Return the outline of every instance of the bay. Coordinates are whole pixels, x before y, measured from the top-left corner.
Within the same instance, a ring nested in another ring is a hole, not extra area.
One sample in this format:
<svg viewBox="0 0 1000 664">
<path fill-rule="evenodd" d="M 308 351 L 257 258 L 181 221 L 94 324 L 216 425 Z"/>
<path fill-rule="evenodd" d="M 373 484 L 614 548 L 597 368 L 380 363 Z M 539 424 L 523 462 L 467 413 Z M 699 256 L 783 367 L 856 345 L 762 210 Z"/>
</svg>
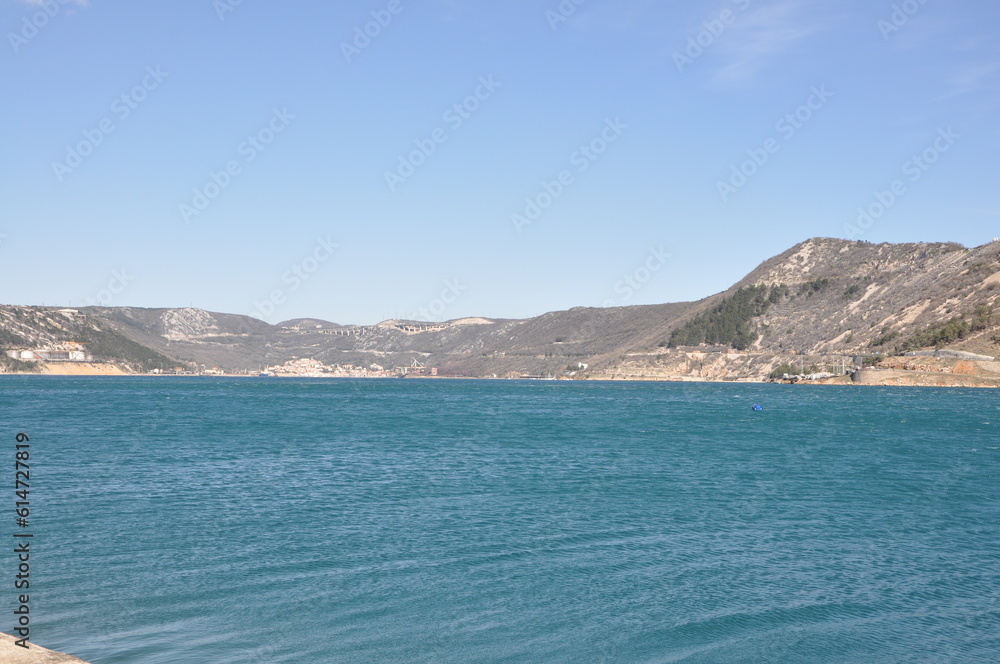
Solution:
<svg viewBox="0 0 1000 664">
<path fill-rule="evenodd" d="M 334 662 L 988 662 L 1000 651 L 1000 392 L 985 390 L 767 385 L 519 381 L 7 377 L 0 379 L 2 421 L 12 484 L 14 435 L 21 430 L 32 438 L 32 639 L 97 664 Z M 3 578 L 13 578 L 13 555 L 0 557 Z"/>
</svg>

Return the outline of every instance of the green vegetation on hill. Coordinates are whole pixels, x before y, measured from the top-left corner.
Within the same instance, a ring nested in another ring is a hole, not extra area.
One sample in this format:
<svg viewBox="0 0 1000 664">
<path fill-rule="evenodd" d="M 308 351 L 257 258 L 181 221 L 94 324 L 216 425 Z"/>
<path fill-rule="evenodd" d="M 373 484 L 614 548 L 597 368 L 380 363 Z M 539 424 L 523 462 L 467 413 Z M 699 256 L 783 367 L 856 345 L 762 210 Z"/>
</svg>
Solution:
<svg viewBox="0 0 1000 664">
<path fill-rule="evenodd" d="M 846 288 L 843 294 L 844 299 L 853 299 L 862 289 L 861 284 L 852 284 Z"/>
<path fill-rule="evenodd" d="M 771 379 L 779 379 L 786 375 L 797 375 L 800 373 L 799 368 L 787 363 L 786 364 L 782 364 L 770 372 L 769 377 Z"/>
<path fill-rule="evenodd" d="M 993 324 L 993 307 L 980 304 L 969 317 L 965 314 L 931 325 L 916 333 L 907 340 L 897 346 L 896 352 L 900 353 L 927 347 L 941 347 L 961 340 L 974 333 L 990 328 Z"/>
<path fill-rule="evenodd" d="M 125 336 L 110 322 L 72 310 L 64 311 L 43 307 L 11 306 L 0 307 L 0 352 L 11 349 L 56 349 L 72 343 L 81 343 L 97 362 L 112 362 L 125 365 L 135 371 L 146 371 L 159 367 L 171 367 L 177 364 L 176 360 Z M 39 363 L 5 358 L 0 365 L 3 370 L 15 372 L 39 372 Z"/>
<path fill-rule="evenodd" d="M 2 372 L 10 373 L 19 372 L 38 372 L 40 369 L 36 363 L 11 358 L 6 355 L 6 350 L 22 348 L 31 345 L 26 338 L 4 327 L 0 326 L 0 368 L 2 368 Z"/>
<path fill-rule="evenodd" d="M 700 314 L 672 332 L 670 338 L 663 344 L 670 348 L 681 346 L 694 346 L 704 343 L 710 344 L 727 345 L 739 350 L 746 350 L 758 339 L 759 333 L 750 325 L 753 319 L 764 314 L 771 304 L 777 303 L 788 291 L 786 286 L 759 286 L 741 288 L 733 295 L 725 299 L 706 313 Z"/>
<path fill-rule="evenodd" d="M 898 343 L 916 347 L 962 341 L 954 346 L 991 354 L 1000 344 L 1000 324 L 978 331 L 987 319 L 973 313 L 977 305 L 994 305 L 1000 282 L 991 276 L 1000 268 L 1000 242 L 967 250 L 957 245 L 937 243 L 881 244 L 814 238 L 764 262 L 726 293 L 695 302 L 568 309 L 527 319 L 490 319 L 477 324 L 455 324 L 415 333 L 387 325 L 340 326 L 316 319 L 297 319 L 277 327 L 251 317 L 192 309 L 147 309 L 127 307 L 86 307 L 76 310 L 0 304 L 0 348 L 55 349 L 77 340 L 100 361 L 112 361 L 134 370 L 195 364 L 234 370 L 272 366 L 296 358 L 313 358 L 328 364 L 407 366 L 416 358 L 442 375 L 482 377 L 489 376 L 556 375 L 579 361 L 590 366 L 576 377 L 681 375 L 694 372 L 708 376 L 763 378 L 793 350 L 808 356 L 811 352 L 891 355 Z M 710 343 L 752 350 L 775 357 L 708 358 L 704 369 L 676 353 L 648 353 L 651 339 L 662 346 Z M 941 317 L 957 301 L 965 304 Z M 883 330 L 884 321 L 897 321 Z"/>
<path fill-rule="evenodd" d="M 5 328 L 0 327 L 0 349 L 24 347 L 30 345 L 30 342 L 23 337 Z"/>
<path fill-rule="evenodd" d="M 801 284 L 798 290 L 798 294 L 804 294 L 811 296 L 816 293 L 824 291 L 831 286 L 832 282 L 829 278 L 815 278 Z"/>
<path fill-rule="evenodd" d="M 892 341 L 900 336 L 901 334 L 897 331 L 892 330 L 887 326 L 883 327 L 881 335 L 870 342 L 868 346 L 875 347 L 883 346 Z"/>
<path fill-rule="evenodd" d="M 88 329 L 77 332 L 77 340 L 86 344 L 89 351 L 94 356 L 95 360 L 126 363 L 138 372 L 147 372 L 155 368 L 175 366 L 176 361 L 127 338 L 116 331 L 109 329 L 96 330 Z"/>
</svg>

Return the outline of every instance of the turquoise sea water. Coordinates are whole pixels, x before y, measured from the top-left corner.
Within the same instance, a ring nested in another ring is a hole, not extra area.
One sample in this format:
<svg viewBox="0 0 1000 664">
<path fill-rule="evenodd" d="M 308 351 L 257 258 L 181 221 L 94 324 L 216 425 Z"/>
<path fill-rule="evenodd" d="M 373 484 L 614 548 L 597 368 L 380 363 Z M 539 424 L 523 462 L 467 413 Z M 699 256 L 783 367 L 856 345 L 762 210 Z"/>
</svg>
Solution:
<svg viewBox="0 0 1000 664">
<path fill-rule="evenodd" d="M 32 639 L 99 664 L 189 664 L 297 662 L 858 662 L 1000 662 L 1000 391 L 738 385 L 468 381 L 13 377 L 1 379 L 0 453 L 12 487 L 14 435 L 21 430 L 32 438 Z M 14 555 L 0 553 L 0 631 L 12 631 Z M 8 535 L 14 531 L 13 488 L 0 495 Z"/>
</svg>

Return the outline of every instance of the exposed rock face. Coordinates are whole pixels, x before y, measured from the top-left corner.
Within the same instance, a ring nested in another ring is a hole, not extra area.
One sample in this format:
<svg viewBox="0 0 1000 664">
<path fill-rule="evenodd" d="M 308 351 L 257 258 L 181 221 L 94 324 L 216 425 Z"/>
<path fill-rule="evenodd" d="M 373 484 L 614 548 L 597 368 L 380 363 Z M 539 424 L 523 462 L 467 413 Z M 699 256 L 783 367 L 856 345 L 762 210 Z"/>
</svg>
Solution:
<svg viewBox="0 0 1000 664">
<path fill-rule="evenodd" d="M 892 332 L 903 338 L 931 324 L 962 314 L 970 314 L 978 305 L 995 306 L 1000 295 L 1000 289 L 991 281 L 1000 271 L 1000 244 L 992 243 L 970 250 L 954 243 L 912 244 L 872 244 L 823 238 L 816 238 L 805 242 L 764 263 L 733 288 L 763 284 L 785 284 L 792 290 L 793 297 L 771 308 L 760 322 L 767 329 L 758 344 L 758 349 L 771 351 L 830 352 L 868 353 L 872 342 Z"/>
<path fill-rule="evenodd" d="M 160 319 L 162 332 L 159 333 L 165 338 L 172 340 L 184 340 L 217 334 L 220 329 L 213 316 L 209 312 L 199 309 L 189 308 L 171 309 L 163 311 Z"/>
<path fill-rule="evenodd" d="M 0 310 L 0 329 L 3 347 L 13 347 L 17 346 L 32 347 L 63 348 L 66 341 L 66 335 L 86 330 L 99 330 L 97 326 L 85 316 L 74 310 L 16 306 L 2 306 Z"/>
<path fill-rule="evenodd" d="M 94 316 L 83 310 L 8 305 L 0 307 L 0 372 L 25 370 L 26 365 L 6 357 L 6 351 L 21 350 L 76 351 L 99 362 L 113 361 L 129 372 L 137 371 L 168 359 L 152 351 L 146 346 L 118 333 L 114 324 L 98 316 Z"/>
<path fill-rule="evenodd" d="M 0 307 L 0 348 L 61 343 L 88 333 L 100 342 L 114 333 L 134 344 L 130 348 L 119 339 L 113 345 L 117 356 L 137 358 L 131 366 L 148 366 L 160 361 L 236 370 L 282 364 L 295 358 L 311 358 L 326 364 L 409 366 L 415 359 L 443 375 L 498 377 L 534 376 L 613 377 L 696 379 L 763 379 L 782 364 L 825 370 L 859 363 L 858 356 L 886 355 L 936 346 L 973 353 L 978 368 L 1000 354 L 1000 315 L 988 312 L 1000 306 L 1000 242 L 969 249 L 953 243 L 874 244 L 814 237 L 766 261 L 730 289 L 697 302 L 609 308 L 574 308 L 523 320 L 471 318 L 440 322 L 392 320 L 369 326 L 344 326 L 317 319 L 298 319 L 274 325 L 250 317 L 191 309 L 86 308 L 74 314 L 38 307 Z M 764 313 L 749 322 L 759 336 L 745 354 L 734 354 L 725 348 L 660 348 L 674 330 L 749 286 L 779 287 L 781 291 Z M 976 324 L 944 344 L 939 339 L 925 344 L 930 326 L 970 320 L 977 315 Z M 696 359 L 694 352 L 709 353 Z"/>
</svg>

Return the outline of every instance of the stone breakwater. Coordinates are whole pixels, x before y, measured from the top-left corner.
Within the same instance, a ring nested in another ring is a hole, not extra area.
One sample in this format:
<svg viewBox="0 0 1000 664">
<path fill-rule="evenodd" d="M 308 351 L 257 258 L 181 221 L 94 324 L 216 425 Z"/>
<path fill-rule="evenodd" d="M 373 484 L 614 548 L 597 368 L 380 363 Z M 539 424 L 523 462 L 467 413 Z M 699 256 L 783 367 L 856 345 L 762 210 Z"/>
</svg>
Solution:
<svg viewBox="0 0 1000 664">
<path fill-rule="evenodd" d="M 0 661 L 4 664 L 88 664 L 85 661 L 74 656 L 50 650 L 29 642 L 29 648 L 25 648 L 15 644 L 16 637 L 6 634 L 0 633 Z"/>
</svg>

